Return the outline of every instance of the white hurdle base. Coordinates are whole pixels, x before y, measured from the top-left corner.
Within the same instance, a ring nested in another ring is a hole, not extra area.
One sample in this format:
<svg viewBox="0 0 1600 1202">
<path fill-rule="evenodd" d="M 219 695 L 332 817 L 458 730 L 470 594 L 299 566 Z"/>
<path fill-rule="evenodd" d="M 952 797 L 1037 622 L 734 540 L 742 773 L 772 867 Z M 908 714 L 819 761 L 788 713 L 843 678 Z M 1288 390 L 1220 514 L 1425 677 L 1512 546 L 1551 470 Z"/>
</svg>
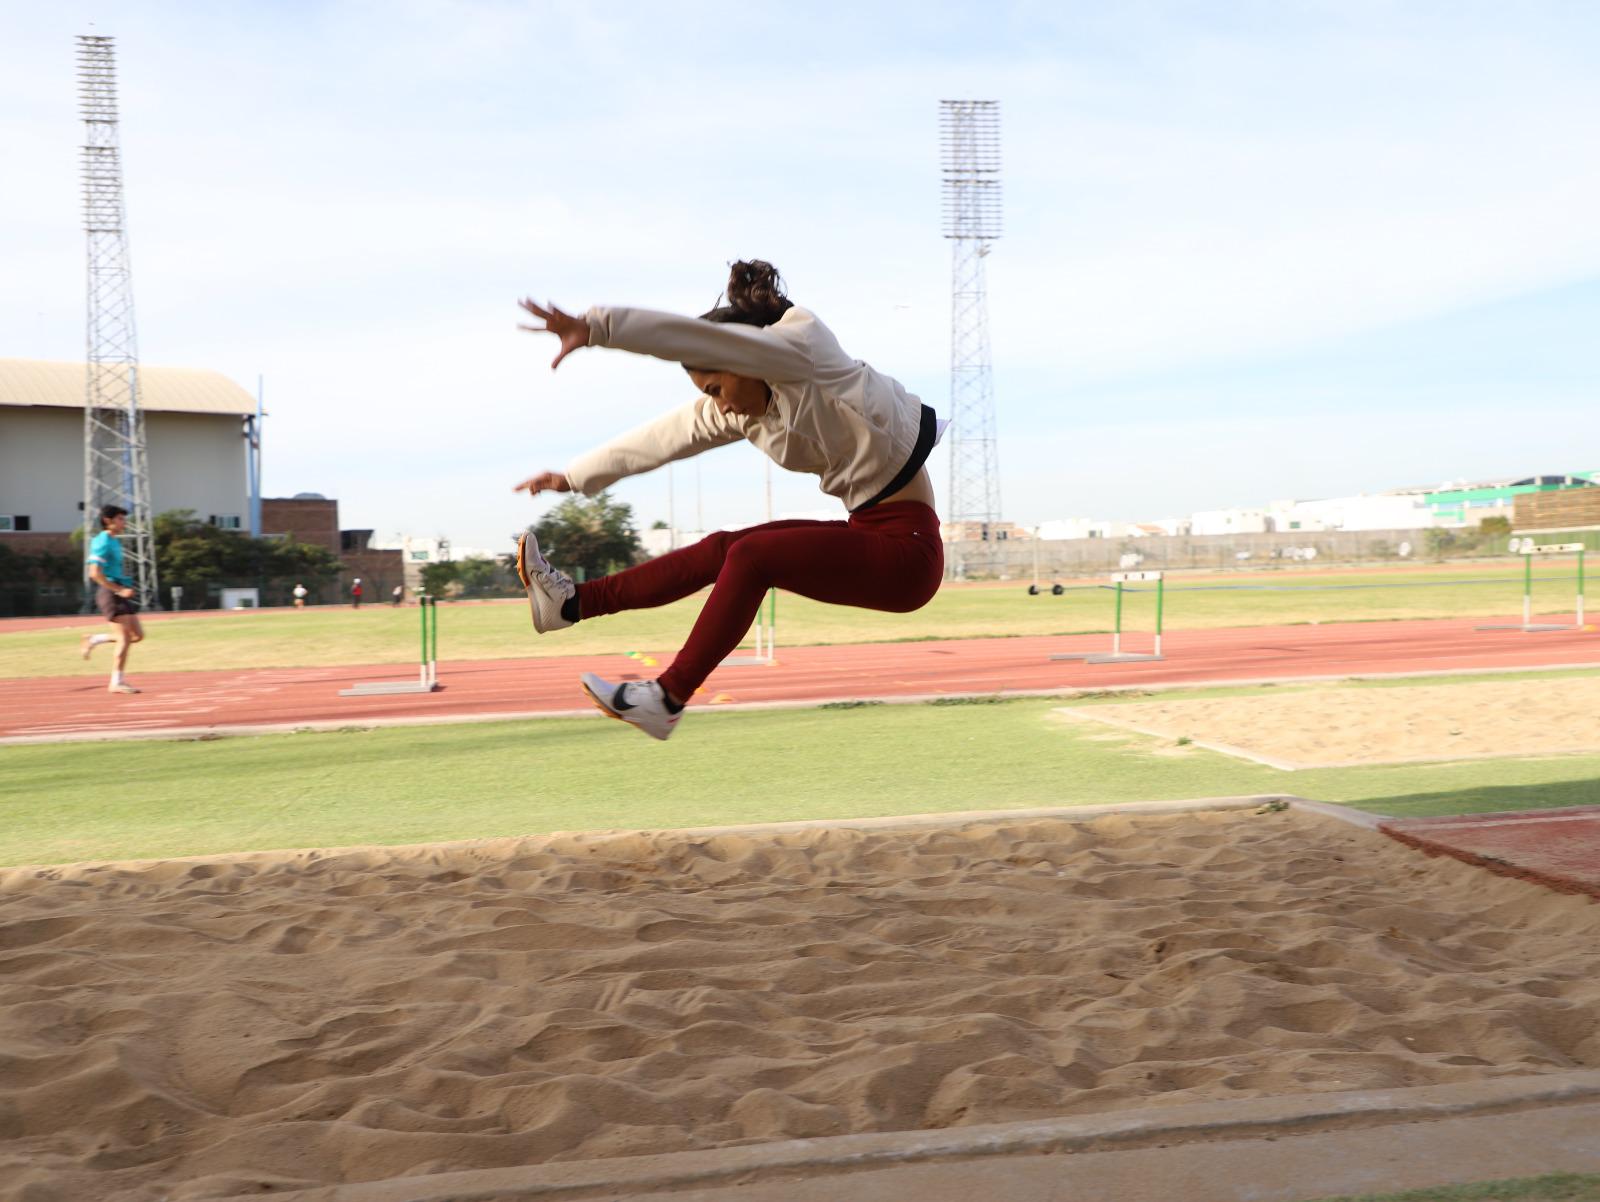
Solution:
<svg viewBox="0 0 1600 1202">
<path fill-rule="evenodd" d="M 348 697 L 385 695 L 430 693 L 439 689 L 439 685 L 435 682 L 387 681 L 361 683 L 346 689 L 340 690 L 339 695 Z"/>
<path fill-rule="evenodd" d="M 1474 627 L 1479 631 L 1516 631 L 1528 633 L 1578 630 L 1581 627 L 1571 624 L 1491 624 Z"/>
<path fill-rule="evenodd" d="M 775 628 L 759 623 L 754 627 L 755 639 L 754 653 L 747 655 L 732 655 L 720 662 L 719 667 L 756 666 L 772 666 L 776 664 L 775 653 Z"/>
<path fill-rule="evenodd" d="M 340 690 L 339 695 L 349 697 L 430 693 L 440 689 L 437 679 L 437 662 L 431 662 L 419 668 L 419 678 L 414 681 L 383 681 L 358 683 L 347 689 Z"/>
<path fill-rule="evenodd" d="M 1049 658 L 1053 661 L 1069 661 L 1078 660 L 1088 664 L 1159 661 L 1164 659 L 1163 655 L 1153 653 L 1149 654 L 1131 653 L 1078 652 L 1053 654 Z"/>
</svg>

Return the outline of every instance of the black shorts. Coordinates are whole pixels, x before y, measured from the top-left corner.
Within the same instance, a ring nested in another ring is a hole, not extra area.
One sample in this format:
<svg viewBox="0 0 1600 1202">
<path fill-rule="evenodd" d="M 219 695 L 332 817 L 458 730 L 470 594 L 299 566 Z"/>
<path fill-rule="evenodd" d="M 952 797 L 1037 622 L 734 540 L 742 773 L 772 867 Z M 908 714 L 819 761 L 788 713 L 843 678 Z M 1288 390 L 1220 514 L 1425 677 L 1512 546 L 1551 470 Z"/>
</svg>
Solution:
<svg viewBox="0 0 1600 1202">
<path fill-rule="evenodd" d="M 131 598 L 123 598 L 109 589 L 97 585 L 96 594 L 96 602 L 99 612 L 109 621 L 114 621 L 119 617 L 138 614 L 140 609 L 138 602 Z"/>
</svg>

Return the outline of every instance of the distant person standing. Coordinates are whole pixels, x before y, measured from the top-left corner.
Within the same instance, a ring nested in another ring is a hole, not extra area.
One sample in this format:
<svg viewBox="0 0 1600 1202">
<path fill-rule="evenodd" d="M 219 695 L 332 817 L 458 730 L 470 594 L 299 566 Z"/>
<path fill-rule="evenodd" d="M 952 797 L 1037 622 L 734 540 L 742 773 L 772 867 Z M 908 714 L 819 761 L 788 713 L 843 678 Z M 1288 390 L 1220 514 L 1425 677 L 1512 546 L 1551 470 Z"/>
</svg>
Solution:
<svg viewBox="0 0 1600 1202">
<path fill-rule="evenodd" d="M 124 680 L 124 671 L 130 647 L 144 638 L 132 580 L 126 575 L 120 538 L 126 528 L 127 509 L 113 505 L 105 505 L 100 512 L 101 531 L 91 541 L 88 561 L 89 577 L 96 586 L 96 607 L 113 626 L 116 633 L 88 634 L 82 641 L 81 652 L 84 659 L 89 659 L 94 648 L 104 642 L 116 642 L 116 654 L 108 692 L 120 694 L 136 694 L 141 691 Z"/>
<path fill-rule="evenodd" d="M 303 583 L 297 583 L 293 590 L 294 604 L 296 608 L 303 608 L 305 603 L 305 599 L 307 595 L 307 591 Z"/>
<path fill-rule="evenodd" d="M 402 605 L 404 594 L 404 585 L 396 585 L 392 593 L 392 605 L 398 607 Z"/>
<path fill-rule="evenodd" d="M 353 608 L 359 609 L 361 603 L 363 591 L 361 579 L 355 577 L 351 590 Z"/>
</svg>

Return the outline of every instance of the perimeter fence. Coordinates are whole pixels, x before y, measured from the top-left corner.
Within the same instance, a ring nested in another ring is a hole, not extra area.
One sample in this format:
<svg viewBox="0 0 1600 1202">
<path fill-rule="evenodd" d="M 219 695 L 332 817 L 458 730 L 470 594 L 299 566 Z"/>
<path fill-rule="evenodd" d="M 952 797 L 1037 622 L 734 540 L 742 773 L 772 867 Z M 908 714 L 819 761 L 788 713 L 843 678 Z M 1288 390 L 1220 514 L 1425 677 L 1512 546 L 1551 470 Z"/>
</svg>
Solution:
<svg viewBox="0 0 1600 1202">
<path fill-rule="evenodd" d="M 1120 570 L 1209 571 L 1301 570 L 1331 566 L 1395 567 L 1450 564 L 1477 559 L 1501 559 L 1509 553 L 1512 533 L 1481 534 L 1477 531 L 1439 528 L 1361 531 L 1287 532 L 1211 535 L 1158 535 L 1112 539 L 1092 538 L 1062 540 L 1009 539 L 992 542 L 971 540 L 944 543 L 948 580 L 997 580 L 1066 579 L 1101 575 Z M 1600 550 L 1600 530 L 1540 534 L 1539 542 L 1583 542 L 1591 551 Z"/>
</svg>

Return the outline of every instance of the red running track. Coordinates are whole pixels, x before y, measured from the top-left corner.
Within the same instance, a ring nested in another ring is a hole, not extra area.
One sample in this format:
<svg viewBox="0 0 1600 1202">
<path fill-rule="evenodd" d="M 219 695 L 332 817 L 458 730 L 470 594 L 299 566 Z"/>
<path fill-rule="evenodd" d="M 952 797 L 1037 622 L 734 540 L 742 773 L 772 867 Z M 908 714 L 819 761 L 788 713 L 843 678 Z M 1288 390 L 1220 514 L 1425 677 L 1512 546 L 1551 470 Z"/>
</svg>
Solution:
<svg viewBox="0 0 1600 1202">
<path fill-rule="evenodd" d="M 1379 823 L 1379 830 L 1430 855 L 1445 854 L 1500 874 L 1537 882 L 1562 892 L 1585 893 L 1600 901 L 1600 805 L 1560 809 L 1392 820 Z"/>
<path fill-rule="evenodd" d="M 799 705 L 848 700 L 892 700 L 945 695 L 1051 693 L 1117 687 L 1163 687 L 1239 681 L 1507 670 L 1600 664 L 1600 636 L 1592 632 L 1477 632 L 1478 619 L 1219 629 L 1168 634 L 1163 661 L 1098 665 L 1050 660 L 1051 653 L 1108 649 L 1109 636 L 1036 637 L 787 648 L 773 667 L 721 667 L 710 679 L 697 705 Z M 591 712 L 577 683 L 580 672 L 593 670 L 614 679 L 653 676 L 661 671 L 620 655 L 442 663 L 440 692 L 345 699 L 338 690 L 358 681 L 406 678 L 417 670 L 403 665 L 137 675 L 139 696 L 108 695 L 102 675 L 0 681 L 0 742 L 176 735 L 415 721 L 442 721 Z"/>
</svg>

